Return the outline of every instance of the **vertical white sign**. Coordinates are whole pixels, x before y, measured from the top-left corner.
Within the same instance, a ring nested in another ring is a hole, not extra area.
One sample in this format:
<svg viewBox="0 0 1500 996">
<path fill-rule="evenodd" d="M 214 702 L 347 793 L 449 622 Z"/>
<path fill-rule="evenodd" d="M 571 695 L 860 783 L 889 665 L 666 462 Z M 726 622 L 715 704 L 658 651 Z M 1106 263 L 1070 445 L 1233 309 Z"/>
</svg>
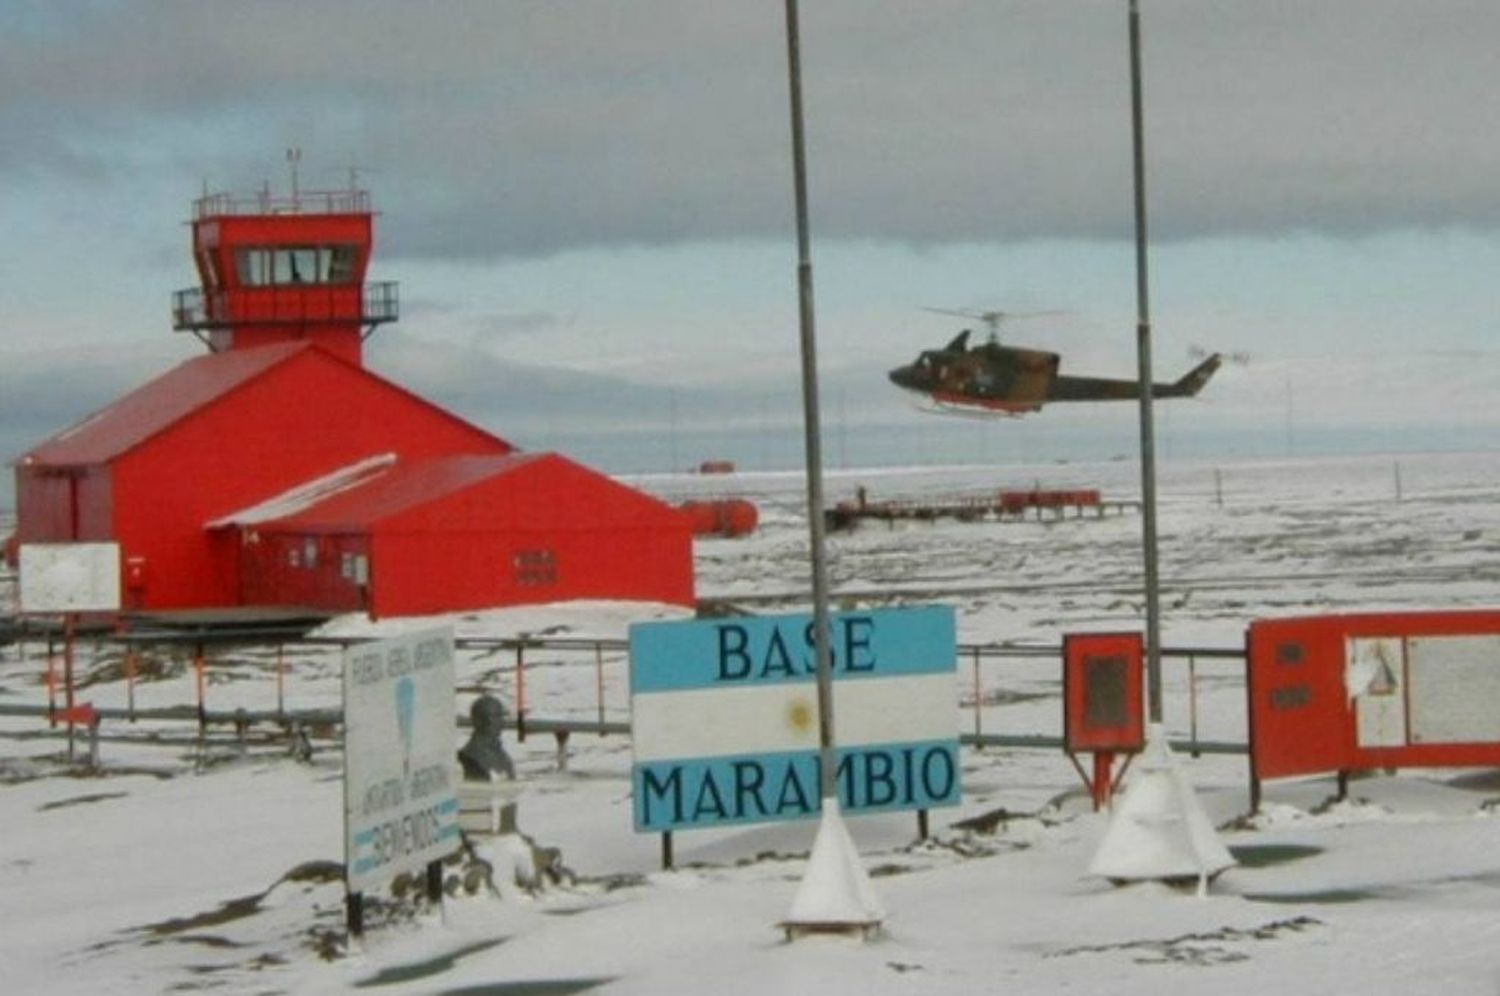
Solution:
<svg viewBox="0 0 1500 996">
<path fill-rule="evenodd" d="M 454 851 L 459 842 L 455 715 L 454 638 L 451 626 L 349 647 L 344 654 L 345 789 L 347 889 L 354 894 L 388 881 L 399 872 L 414 872 Z"/>
</svg>

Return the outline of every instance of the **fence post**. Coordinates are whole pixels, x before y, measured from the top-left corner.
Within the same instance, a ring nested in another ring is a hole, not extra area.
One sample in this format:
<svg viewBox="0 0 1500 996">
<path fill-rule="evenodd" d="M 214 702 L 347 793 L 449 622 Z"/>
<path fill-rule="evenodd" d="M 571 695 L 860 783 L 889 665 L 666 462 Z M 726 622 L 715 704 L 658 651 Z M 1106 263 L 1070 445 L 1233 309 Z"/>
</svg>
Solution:
<svg viewBox="0 0 1500 996">
<path fill-rule="evenodd" d="M 524 742 L 526 738 L 526 705 L 525 686 L 524 643 L 518 642 L 516 648 L 516 670 L 515 681 L 517 738 L 518 742 Z"/>
<path fill-rule="evenodd" d="M 276 653 L 276 676 L 277 710 L 278 716 L 284 716 L 285 711 L 284 704 L 284 676 L 285 672 L 284 651 L 284 644 L 278 643 Z"/>
<path fill-rule="evenodd" d="M 56 703 L 56 691 L 57 683 L 55 647 L 53 639 L 50 635 L 47 640 L 47 667 L 45 679 L 48 698 L 48 715 L 49 727 L 55 727 L 56 723 L 55 714 L 57 710 Z"/>
<path fill-rule="evenodd" d="M 982 745 L 977 742 L 982 735 L 982 693 L 980 667 L 980 647 L 974 646 L 972 653 L 974 697 L 974 714 L 973 721 L 974 735 L 976 739 L 976 749 L 982 749 Z"/>
<path fill-rule="evenodd" d="M 1198 747 L 1198 706 L 1195 655 L 1190 654 L 1188 658 L 1189 678 L 1190 738 L 1192 743 L 1191 756 L 1196 759 L 1202 755 Z"/>
<path fill-rule="evenodd" d="M 602 645 L 601 641 L 595 641 L 595 665 L 597 716 L 599 727 L 599 733 L 602 737 L 605 733 L 605 719 L 606 715 L 604 696 L 603 657 Z"/>
<path fill-rule="evenodd" d="M 207 721 L 206 717 L 205 674 L 206 666 L 203 643 L 196 644 L 193 662 L 200 741 L 206 730 Z"/>
<path fill-rule="evenodd" d="M 127 712 L 129 722 L 136 723 L 135 687 L 137 664 L 135 650 L 133 646 L 126 650 L 124 661 L 124 668 L 127 687 Z"/>
</svg>

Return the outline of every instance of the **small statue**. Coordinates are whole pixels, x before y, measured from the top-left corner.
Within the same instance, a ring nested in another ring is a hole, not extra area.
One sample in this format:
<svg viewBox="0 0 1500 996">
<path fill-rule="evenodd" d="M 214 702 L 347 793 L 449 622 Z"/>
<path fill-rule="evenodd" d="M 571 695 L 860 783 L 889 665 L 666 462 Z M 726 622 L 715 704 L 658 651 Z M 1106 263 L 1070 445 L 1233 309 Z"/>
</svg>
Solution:
<svg viewBox="0 0 1500 996">
<path fill-rule="evenodd" d="M 466 780 L 490 781 L 502 774 L 512 780 L 516 777 L 513 761 L 504 749 L 501 739 L 505 710 L 503 702 L 486 692 L 476 698 L 471 707 L 470 716 L 473 729 L 469 740 L 457 753 Z"/>
</svg>

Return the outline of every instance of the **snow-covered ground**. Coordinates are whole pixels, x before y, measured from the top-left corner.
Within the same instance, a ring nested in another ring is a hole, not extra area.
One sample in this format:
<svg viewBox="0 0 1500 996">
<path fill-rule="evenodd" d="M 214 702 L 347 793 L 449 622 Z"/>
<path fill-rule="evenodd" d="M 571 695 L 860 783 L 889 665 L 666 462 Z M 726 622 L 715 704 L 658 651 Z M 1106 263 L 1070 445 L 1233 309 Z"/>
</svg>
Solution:
<svg viewBox="0 0 1500 996">
<path fill-rule="evenodd" d="M 962 805 L 932 813 L 932 837 L 918 842 L 911 813 L 848 819 L 889 918 L 877 941 L 818 936 L 786 943 L 776 925 L 789 910 L 816 827 L 807 822 L 675 834 L 676 871 L 661 871 L 659 838 L 632 832 L 627 738 L 573 736 L 566 771 L 558 771 L 552 737 L 507 738 L 521 770 L 520 827 L 539 844 L 558 848 L 573 877 L 526 892 L 501 875 L 497 892 L 459 887 L 439 914 L 404 896 L 375 902 L 365 940 L 350 946 L 343 933 L 340 757 L 335 740 L 317 739 L 311 761 L 298 761 L 267 727 L 240 745 L 222 729 L 200 744 L 191 724 L 105 722 L 100 772 L 67 764 L 63 743 L 37 719 L 0 716 L 0 978 L 5 992 L 390 992 L 527 994 L 1112 992 L 1500 992 L 1500 771 L 1434 770 L 1356 779 L 1348 802 L 1331 803 L 1331 779 L 1270 783 L 1261 814 L 1248 819 L 1245 757 L 1178 758 L 1238 863 L 1201 898 L 1152 883 L 1120 888 L 1086 874 L 1107 819 L 1090 811 L 1076 771 L 1058 751 L 964 749 Z M 1165 465 L 1160 482 L 1165 645 L 1236 649 L 1251 618 L 1353 609 L 1495 607 L 1500 570 L 1500 454 L 1486 453 Z M 962 644 L 1056 644 L 1062 632 L 1140 628 L 1140 517 L 1131 515 L 1047 521 L 870 525 L 830 536 L 831 571 L 840 605 L 939 600 L 956 607 Z M 808 585 L 803 498 L 796 474 L 640 478 L 633 483 L 664 496 L 743 495 L 761 506 L 761 529 L 748 539 L 699 542 L 699 592 L 770 609 L 795 608 Z M 827 481 L 830 501 L 865 487 L 871 500 L 1011 488 L 1101 488 L 1110 500 L 1138 496 L 1137 467 L 1119 463 L 841 471 Z M 1056 659 L 985 659 L 976 696 L 971 662 L 961 659 L 954 694 L 956 727 L 992 731 L 1056 734 L 1062 724 Z M 626 664 L 620 653 L 528 657 L 526 700 L 535 717 L 628 717 Z M 623 637 L 630 621 L 682 614 L 667 607 L 584 603 L 459 617 L 459 634 Z M 217 656 L 209 668 L 209 707 L 267 709 L 277 705 L 275 653 L 242 649 Z M 1238 663 L 1197 661 L 1197 721 L 1203 738 L 1244 741 L 1244 692 Z M 291 710 L 337 704 L 339 657 L 333 649 L 289 654 L 284 699 Z M 0 705 L 45 703 L 42 647 L 0 647 Z M 144 661 L 136 705 L 191 704 L 194 676 L 180 653 Z M 102 707 L 126 703 L 118 652 L 84 647 L 82 697 Z M 513 658 L 475 653 L 460 660 L 460 684 L 515 695 Z M 1182 736 L 1192 721 L 1184 659 L 1166 662 L 1166 726 Z M 370 633 L 363 620 L 341 619 L 330 632 Z"/>
</svg>

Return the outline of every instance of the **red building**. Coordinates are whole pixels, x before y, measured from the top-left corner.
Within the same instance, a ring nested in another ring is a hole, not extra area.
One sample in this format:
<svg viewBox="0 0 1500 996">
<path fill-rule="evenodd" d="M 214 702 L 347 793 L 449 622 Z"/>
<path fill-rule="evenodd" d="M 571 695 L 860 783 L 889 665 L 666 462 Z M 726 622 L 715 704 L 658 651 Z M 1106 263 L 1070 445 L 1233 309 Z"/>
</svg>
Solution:
<svg viewBox="0 0 1500 996">
<path fill-rule="evenodd" d="M 15 462 L 19 542 L 114 541 L 121 545 L 127 607 L 138 611 L 276 606 L 342 611 L 363 607 L 385 616 L 586 598 L 692 602 L 691 530 L 672 508 L 558 455 L 527 453 L 363 368 L 361 344 L 374 328 L 397 317 L 396 285 L 363 282 L 372 244 L 371 206 L 364 191 L 244 200 L 219 195 L 196 202 L 192 246 L 202 286 L 174 295 L 174 327 L 197 335 L 209 349 L 33 449 Z"/>
</svg>

